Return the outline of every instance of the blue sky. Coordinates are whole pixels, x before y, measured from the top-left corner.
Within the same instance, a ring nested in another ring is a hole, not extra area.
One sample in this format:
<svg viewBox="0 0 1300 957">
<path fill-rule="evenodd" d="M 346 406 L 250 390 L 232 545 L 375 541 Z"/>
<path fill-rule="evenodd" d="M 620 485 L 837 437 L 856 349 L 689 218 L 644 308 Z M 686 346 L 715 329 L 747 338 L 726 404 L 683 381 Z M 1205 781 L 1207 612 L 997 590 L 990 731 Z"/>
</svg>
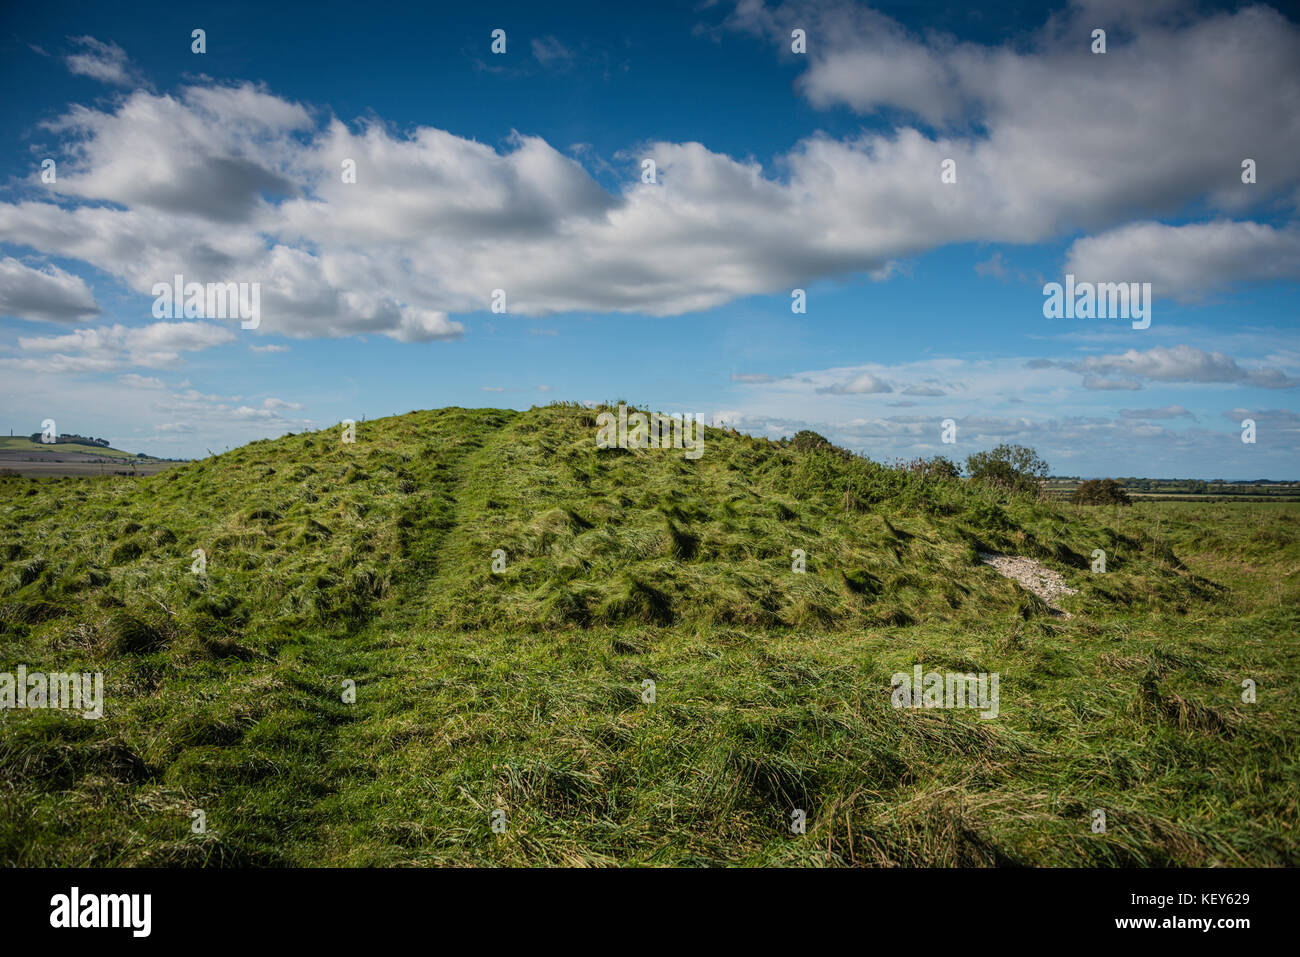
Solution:
<svg viewBox="0 0 1300 957">
<path fill-rule="evenodd" d="M 42 421 L 164 456 L 200 456 L 258 438 L 423 408 L 625 399 L 666 411 L 690 411 L 772 438 L 810 427 L 876 459 L 942 454 L 957 459 L 1004 441 L 1035 445 L 1059 474 L 1300 478 L 1300 354 L 1296 310 L 1300 265 L 1300 31 L 1294 11 L 1254 5 L 1127 4 L 1103 0 L 1072 4 L 606 4 L 366 5 L 11 5 L 0 16 L 0 371 L 0 427 L 36 432 Z M 1071 273 L 1090 281 L 1152 283 L 1150 328 L 1113 318 L 1045 319 L 1043 286 Z M 261 324 L 246 331 L 235 317 L 156 318 L 152 286 L 179 273 L 188 281 L 260 283 Z M 940 443 L 942 420 L 958 423 L 956 444 Z M 806 290 L 807 313 L 791 313 L 792 289 Z M 488 309 L 496 288 L 506 291 L 507 314 Z M 206 53 L 192 53 L 192 29 L 206 30 Z M 806 53 L 791 52 L 791 30 L 805 30 Z M 1256 421 L 1256 443 L 1241 442 L 1243 418 Z M 493 29 L 506 31 L 506 53 L 491 52 Z M 341 161 L 355 162 L 356 183 L 341 182 Z M 1106 29 L 1106 53 L 1091 52 L 1096 28 Z M 1256 161 L 1256 182 L 1242 183 L 1244 158 Z M 656 161 L 656 183 L 642 182 L 644 159 Z M 957 182 L 942 182 L 942 160 L 953 159 Z M 56 181 L 42 182 L 44 159 L 56 160 Z"/>
</svg>

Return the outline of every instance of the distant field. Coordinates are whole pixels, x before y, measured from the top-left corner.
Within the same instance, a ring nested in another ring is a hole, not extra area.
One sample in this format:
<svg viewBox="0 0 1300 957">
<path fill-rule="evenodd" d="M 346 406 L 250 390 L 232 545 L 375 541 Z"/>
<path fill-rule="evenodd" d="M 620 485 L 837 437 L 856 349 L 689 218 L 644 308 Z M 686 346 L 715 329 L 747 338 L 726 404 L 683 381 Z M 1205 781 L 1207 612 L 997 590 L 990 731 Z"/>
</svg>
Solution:
<svg viewBox="0 0 1300 957">
<path fill-rule="evenodd" d="M 1278 494 L 1225 494 L 1137 493 L 1129 492 L 1130 497 L 1135 500 L 1176 501 L 1226 503 L 1296 502 L 1300 501 L 1300 495 Z"/>
<path fill-rule="evenodd" d="M 120 475 L 124 474 L 142 476 L 155 474 L 179 463 L 149 458 L 141 458 L 131 453 L 117 449 L 76 443 L 47 444 L 33 441 L 29 437 L 3 436 L 0 440 L 0 470 L 28 477 Z"/>
<path fill-rule="evenodd" d="M 91 477 L 103 475 L 121 475 L 150 476 L 184 463 L 153 460 L 121 460 L 105 459 L 83 460 L 52 459 L 35 461 L 13 458 L 0 451 L 0 474 L 6 470 L 29 478 L 66 477 Z"/>
<path fill-rule="evenodd" d="M 1242 502 L 1282 501 L 1300 502 L 1300 482 L 1206 482 L 1187 480 L 1117 479 L 1132 499 L 1160 499 L 1172 501 Z M 1052 497 L 1068 499 L 1080 482 L 1076 480 L 1049 479 L 1043 484 L 1044 491 Z"/>
</svg>

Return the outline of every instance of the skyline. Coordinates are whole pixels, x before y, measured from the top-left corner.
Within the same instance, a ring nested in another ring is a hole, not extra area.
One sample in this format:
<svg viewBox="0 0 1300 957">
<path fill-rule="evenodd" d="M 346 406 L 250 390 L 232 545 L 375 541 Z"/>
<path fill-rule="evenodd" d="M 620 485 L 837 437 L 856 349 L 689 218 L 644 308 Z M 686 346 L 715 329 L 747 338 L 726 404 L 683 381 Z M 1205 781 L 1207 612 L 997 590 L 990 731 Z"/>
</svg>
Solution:
<svg viewBox="0 0 1300 957">
<path fill-rule="evenodd" d="M 1300 272 L 1300 33 L 1294 13 L 1263 5 L 1129 10 L 1110 2 L 979 13 L 932 5 L 765 5 L 747 3 L 657 7 L 653 17 L 581 4 L 542 12 L 511 4 L 470 12 L 421 10 L 373 20 L 339 5 L 306 14 L 236 5 L 199 16 L 146 5 L 127 15 L 53 6 L 7 10 L 0 22 L 5 100 L 0 113 L 6 176 L 0 198 L 0 410 L 19 436 L 52 417 L 63 431 L 110 437 L 117 448 L 190 458 L 263 438 L 427 408 L 626 401 L 663 412 L 703 412 L 711 422 L 774 438 L 807 428 L 880 461 L 942 454 L 955 460 L 1006 441 L 1036 447 L 1057 475 L 1293 479 L 1300 476 L 1300 357 L 1295 310 Z M 1045 285 L 1078 281 L 1151 284 L 1146 328 L 1125 318 L 1045 318 Z M 179 276 L 200 283 L 258 283 L 260 318 L 159 317 L 152 289 Z M 805 31 L 806 53 L 792 52 L 791 30 Z M 205 53 L 192 53 L 192 29 L 204 29 Z M 940 440 L 945 419 L 957 423 L 955 444 Z M 1255 443 L 1242 443 L 1243 419 L 1255 421 Z M 1093 52 L 1095 29 L 1106 29 L 1106 52 Z M 505 30 L 505 53 L 492 53 L 495 29 Z"/>
</svg>

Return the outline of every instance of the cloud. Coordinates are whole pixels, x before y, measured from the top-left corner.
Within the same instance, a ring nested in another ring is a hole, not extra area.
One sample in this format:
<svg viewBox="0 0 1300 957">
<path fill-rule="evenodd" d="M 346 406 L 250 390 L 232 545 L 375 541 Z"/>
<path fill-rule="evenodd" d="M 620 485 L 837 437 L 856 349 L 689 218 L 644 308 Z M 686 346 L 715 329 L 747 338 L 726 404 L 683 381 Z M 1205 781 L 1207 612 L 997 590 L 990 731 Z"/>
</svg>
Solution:
<svg viewBox="0 0 1300 957">
<path fill-rule="evenodd" d="M 265 345 L 250 345 L 251 351 L 259 353 L 266 353 L 271 354 L 288 352 L 290 347 L 280 344 L 269 344 Z"/>
<path fill-rule="evenodd" d="M 263 408 L 270 410 L 302 410 L 303 406 L 301 403 L 291 402 L 277 398 L 269 397 L 263 401 Z"/>
<path fill-rule="evenodd" d="M 988 278 L 993 278 L 1001 282 L 1008 282 L 1013 280 L 1017 282 L 1037 282 L 1042 285 L 1043 280 L 1039 275 L 1010 265 L 1006 262 L 1001 252 L 995 251 L 988 260 L 978 262 L 974 268 L 977 275 Z"/>
<path fill-rule="evenodd" d="M 811 135 L 768 165 L 719 153 L 700 143 L 650 142 L 637 152 L 656 160 L 658 183 L 631 176 L 611 193 L 580 164 L 538 137 L 514 133 L 500 149 L 429 127 L 393 130 L 377 118 L 351 125 L 255 86 L 196 83 L 166 95 L 139 89 L 103 110 L 76 105 L 46 127 L 71 153 L 43 201 L 0 203 L 0 240 L 94 265 L 141 295 L 179 271 L 192 281 L 261 281 L 263 331 L 294 337 L 381 333 L 405 342 L 451 339 L 463 331 L 451 315 L 486 309 L 496 288 L 506 291 L 509 313 L 531 317 L 578 310 L 676 315 L 842 275 L 887 276 L 898 262 L 952 242 L 1042 242 L 1077 230 L 1102 231 L 1091 248 L 1100 257 L 1109 230 L 1197 205 L 1217 217 L 1276 202 L 1300 189 L 1300 113 L 1300 31 L 1278 14 L 1258 6 L 1193 20 L 1148 19 L 1128 40 L 1116 34 L 1104 59 L 1078 40 L 1081 11 L 1063 13 L 1016 45 L 990 46 L 911 36 L 882 14 L 846 8 L 776 8 L 742 3 L 736 15 L 789 40 L 783 19 L 806 16 L 811 40 L 799 87 L 814 104 L 885 113 L 886 127 L 846 136 Z M 1243 143 L 1268 175 L 1246 188 L 1224 143 Z M 956 160 L 957 184 L 939 183 L 939 163 Z M 345 160 L 355 162 L 356 183 L 341 181 Z M 1194 241 L 1179 255 L 1200 263 Z"/>
<path fill-rule="evenodd" d="M 1125 418 L 1138 419 L 1169 419 L 1185 417 L 1195 419 L 1195 415 L 1185 408 L 1179 405 L 1172 405 L 1161 408 L 1137 409 L 1120 409 L 1120 415 Z"/>
<path fill-rule="evenodd" d="M 1290 410 L 1279 409 L 1254 411 L 1242 408 L 1234 408 L 1223 413 L 1224 418 L 1238 425 L 1243 419 L 1252 418 L 1256 421 L 1257 425 L 1267 430 L 1289 433 L 1300 432 L 1300 413 Z"/>
<path fill-rule="evenodd" d="M 570 154 L 584 162 L 590 168 L 594 168 L 598 174 L 613 176 L 619 176 L 619 171 L 594 149 L 592 144 L 584 142 L 579 142 L 570 145 L 567 149 Z"/>
<path fill-rule="evenodd" d="M 740 383 L 761 384 L 770 383 L 775 381 L 774 377 L 765 374 L 749 373 L 743 373 L 737 374 L 733 373 L 731 377 L 731 381 Z"/>
<path fill-rule="evenodd" d="M 820 393 L 838 395 L 850 395 L 890 393 L 894 391 L 890 384 L 868 372 L 863 372 L 846 382 L 833 384 L 816 390 Z"/>
<path fill-rule="evenodd" d="M 160 390 L 166 388 L 165 384 L 162 380 L 155 377 L 147 377 L 132 373 L 127 373 L 118 377 L 118 381 L 125 385 L 134 388 Z"/>
<path fill-rule="evenodd" d="M 163 322 L 140 327 L 129 327 L 118 324 L 109 327 L 83 328 L 64 335 L 44 337 L 19 337 L 18 344 L 23 351 L 39 354 L 40 358 L 0 359 L 0 365 L 31 371 L 109 371 L 131 366 L 168 367 L 180 364 L 182 352 L 199 351 L 232 341 L 235 337 L 229 329 L 206 322 Z"/>
<path fill-rule="evenodd" d="M 67 55 L 63 60 L 70 72 L 113 85 L 128 86 L 140 83 L 139 77 L 129 65 L 125 51 L 113 42 L 102 42 L 90 36 L 72 38 L 73 43 L 81 48 L 81 52 Z"/>
<path fill-rule="evenodd" d="M 248 406 L 239 406 L 239 407 L 227 410 L 229 415 L 234 418 L 244 420 L 277 420 L 281 418 L 278 409 L 268 408 L 256 408 Z"/>
<path fill-rule="evenodd" d="M 1211 290 L 1241 281 L 1300 280 L 1300 228 L 1294 225 L 1279 229 L 1266 224 L 1220 220 L 1213 222 L 1174 226 L 1153 222 L 1133 223 L 1099 235 L 1076 240 L 1067 252 L 1066 272 L 1073 273 L 1079 281 L 1132 281 L 1151 282 L 1155 294 L 1193 301 Z"/>
<path fill-rule="evenodd" d="M 84 320 L 101 312 L 84 280 L 51 264 L 42 269 L 30 268 L 14 258 L 0 259 L 0 314 L 36 321 L 75 322 Z"/>
<path fill-rule="evenodd" d="M 994 252 L 989 260 L 979 262 L 974 267 L 977 274 L 981 276 L 994 278 L 1005 282 L 1009 275 L 1007 267 L 1000 252 Z"/>
<path fill-rule="evenodd" d="M 1272 389 L 1293 388 L 1300 384 L 1300 379 L 1289 377 L 1280 370 L 1266 367 L 1249 369 L 1239 366 L 1236 360 L 1219 352 L 1208 352 L 1189 345 L 1179 345 L 1172 347 L 1157 347 L 1144 351 L 1132 349 L 1117 355 L 1087 357 L 1081 360 L 1061 362 L 1059 366 L 1084 375 L 1084 387 L 1091 389 L 1120 388 L 1138 388 L 1138 379 L 1161 382 L 1230 383 Z M 1115 382 L 1127 383 L 1123 385 L 1109 384 Z"/>
<path fill-rule="evenodd" d="M 462 324 L 451 320 L 444 312 L 407 307 L 400 307 L 401 321 L 396 329 L 386 331 L 390 337 L 403 342 L 427 342 L 461 337 L 464 328 Z"/>
<path fill-rule="evenodd" d="M 1093 375 L 1085 375 L 1082 384 L 1085 389 L 1096 391 L 1137 391 L 1143 388 L 1139 380 L 1131 378 L 1111 378 Z"/>
<path fill-rule="evenodd" d="M 1231 212 L 1293 195 L 1300 182 L 1300 161 L 1291 145 L 1300 135 L 1300 118 L 1289 106 L 1300 92 L 1300 30 L 1276 11 L 1258 5 L 1197 19 L 1185 12 L 1106 13 L 1106 22 L 1130 28 L 1111 31 L 1107 55 L 1092 55 L 1087 39 L 1105 5 L 1085 3 L 1050 17 L 1040 30 L 998 47 L 959 41 L 941 35 L 913 36 L 882 13 L 849 4 L 793 3 L 773 7 L 757 2 L 741 2 L 730 25 L 769 37 L 785 55 L 792 25 L 809 30 L 808 66 L 797 85 L 816 107 L 844 106 L 897 125 L 896 114 L 912 115 L 937 131 L 927 138 L 902 125 L 895 134 L 871 139 L 873 164 L 897 192 L 897 199 L 864 207 L 883 213 L 919 200 L 917 187 L 895 164 L 909 156 L 926 175 L 932 226 L 943 220 L 957 231 L 973 224 L 968 215 L 988 200 L 984 236 L 1033 241 L 1069 225 L 1090 229 L 1143 208 L 1156 215 L 1182 212 L 1193 197 L 1204 197 L 1211 206 Z M 1248 187 L 1240 183 L 1240 160 L 1247 155 L 1271 173 Z M 957 183 L 941 193 L 937 187 L 940 158 L 956 161 Z M 1197 103 L 1196 119 L 1188 119 L 1187 102 Z M 1224 144 L 1243 144 L 1240 155 Z"/>
<path fill-rule="evenodd" d="M 90 200 L 104 200 L 170 217 L 196 216 L 215 223 L 248 223 L 267 206 L 268 198 L 293 194 L 297 189 L 291 153 L 293 135 L 312 126 L 306 109 L 245 84 L 237 87 L 187 87 L 176 97 L 137 91 L 120 103 L 116 112 L 103 112 L 76 105 L 62 117 L 42 124 L 47 131 L 68 136 L 66 147 L 73 159 L 60 164 L 58 180 L 48 187 L 57 195 Z"/>
<path fill-rule="evenodd" d="M 571 65 L 573 60 L 573 55 L 556 37 L 548 35 L 540 38 L 532 38 L 530 42 L 533 55 L 543 67 L 567 67 Z"/>
<path fill-rule="evenodd" d="M 166 433 L 201 434 L 205 436 L 225 435 L 233 426 L 240 435 L 261 435 L 274 434 L 275 429 L 287 430 L 311 427 L 311 420 L 286 418 L 282 412 L 301 410 L 302 404 L 274 397 L 265 397 L 259 406 L 239 402 L 241 397 L 206 394 L 192 389 L 176 392 L 167 392 L 164 396 L 153 399 L 151 405 L 153 410 L 166 416 L 170 424 L 155 427 L 158 432 Z"/>
<path fill-rule="evenodd" d="M 937 155 L 956 159 L 958 178 L 952 201 L 932 195 L 934 211 L 967 205 L 966 192 L 989 188 L 988 199 L 1006 203 L 995 219 L 1017 218 L 1027 227 L 1066 222 L 1098 223 L 1133 205 L 1177 212 L 1191 195 L 1209 195 L 1213 204 L 1242 209 L 1269 196 L 1288 196 L 1300 182 L 1300 165 L 1291 146 L 1300 130 L 1296 111 L 1285 108 L 1300 91 L 1300 31 L 1278 12 L 1259 5 L 1202 17 L 1161 9 L 1119 14 L 1119 3 L 1080 4 L 1050 17 L 1040 29 L 998 47 L 961 41 L 937 33 L 918 38 L 878 11 L 851 4 L 796 2 L 773 7 L 757 2 L 741 2 L 730 25 L 765 36 L 787 52 L 792 25 L 809 30 L 808 67 L 796 83 L 815 107 L 843 106 L 890 120 L 898 110 L 936 128 Z M 1092 55 L 1087 37 L 1100 18 L 1128 30 L 1111 30 L 1106 56 Z M 1243 189 L 1239 162 L 1248 155 L 1276 179 Z M 901 135 L 894 144 L 882 139 L 878 146 L 896 153 L 908 147 Z M 1224 144 L 1250 144 L 1241 156 L 1223 149 Z M 937 158 L 925 168 L 937 184 Z M 1188 117 L 1187 102 L 1197 103 L 1195 120 Z"/>
<path fill-rule="evenodd" d="M 256 419 L 233 416 L 236 405 L 263 406 L 263 395 L 246 397 L 215 395 L 192 388 L 187 380 L 172 386 L 153 376 L 114 371 L 122 364 L 118 356 L 66 356 L 66 363 L 55 353 L 29 357 L 39 375 L 11 376 L 0 368 L 0 405 L 11 411 L 15 422 L 37 421 L 49 416 L 71 430 L 120 437 L 112 443 L 119 448 L 178 456 L 238 446 L 250 441 L 315 428 L 308 419 L 274 415 L 275 409 Z M 72 373 L 92 365 L 102 366 L 110 375 L 81 375 Z M 47 374 L 62 370 L 68 375 Z"/>
</svg>

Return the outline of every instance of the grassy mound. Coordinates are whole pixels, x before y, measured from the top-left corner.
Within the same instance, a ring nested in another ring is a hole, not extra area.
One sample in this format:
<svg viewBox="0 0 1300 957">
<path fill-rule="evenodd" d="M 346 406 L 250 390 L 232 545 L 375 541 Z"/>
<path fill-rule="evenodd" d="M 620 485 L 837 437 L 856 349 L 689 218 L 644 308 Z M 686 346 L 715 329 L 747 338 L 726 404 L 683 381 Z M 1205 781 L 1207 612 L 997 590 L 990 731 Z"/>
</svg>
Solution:
<svg viewBox="0 0 1300 957">
<path fill-rule="evenodd" d="M 443 409 L 360 424 L 352 445 L 336 429 L 260 442 L 146 479 L 0 480 L 0 670 L 103 671 L 106 716 L 96 722 L 57 712 L 0 711 L 0 842 L 0 861 L 28 864 L 751 863 L 917 864 L 1084 863 L 1294 863 L 1294 707 L 1297 512 L 1285 505 L 1225 506 L 1236 514 L 1271 508 L 1267 525 L 1182 522 L 1168 505 L 1081 508 L 998 493 L 945 476 L 885 467 L 814 441 L 782 445 L 709 428 L 700 460 L 665 450 L 596 450 L 596 410 L 559 405 L 525 411 Z M 913 668 L 1001 673 L 1001 717 L 890 707 L 890 675 Z M 1031 556 L 1059 572 L 1080 592 L 1063 600 L 1069 621 L 979 561 L 980 551 Z M 1272 690 L 1250 707 L 1239 700 L 1243 677 Z M 1090 831 L 1092 809 L 1108 808 L 1108 833 Z M 808 834 L 789 832 L 793 809 L 807 811 Z M 1106 551 L 1106 574 L 1090 572 L 1094 550 Z M 491 830 L 493 810 L 505 811 L 505 831 Z M 1250 561 L 1260 574 L 1245 580 L 1234 569 Z"/>
</svg>

